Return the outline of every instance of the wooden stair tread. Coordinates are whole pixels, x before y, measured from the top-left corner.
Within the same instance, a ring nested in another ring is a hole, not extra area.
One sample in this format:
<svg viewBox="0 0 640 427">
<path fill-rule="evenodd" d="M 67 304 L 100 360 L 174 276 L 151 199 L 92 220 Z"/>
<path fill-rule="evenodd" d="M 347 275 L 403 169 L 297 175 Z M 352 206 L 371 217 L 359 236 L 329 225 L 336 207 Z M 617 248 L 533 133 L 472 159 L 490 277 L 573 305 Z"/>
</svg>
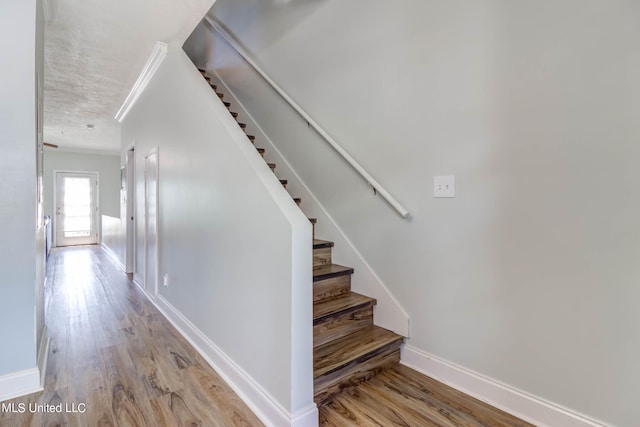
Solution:
<svg viewBox="0 0 640 427">
<path fill-rule="evenodd" d="M 337 370 L 347 365 L 352 362 L 362 358 L 379 349 L 395 344 L 399 345 L 402 341 L 403 337 L 383 328 L 376 326 L 372 326 L 357 332 L 329 342 L 314 349 L 314 379 Z"/>
<path fill-rule="evenodd" d="M 344 311 L 356 309 L 364 307 L 368 305 L 375 305 L 377 301 L 373 298 L 368 297 L 354 292 L 350 292 L 340 296 L 316 302 L 313 306 L 313 318 L 314 324 L 322 321 L 327 317 Z"/>
<path fill-rule="evenodd" d="M 317 249 L 324 248 L 333 247 L 335 242 L 318 239 L 314 239 L 313 244 L 313 249 Z"/>
<path fill-rule="evenodd" d="M 350 267 L 343 266 L 336 264 L 330 264 L 317 267 L 313 269 L 313 282 L 323 280 L 339 276 L 352 274 L 354 270 Z"/>
</svg>

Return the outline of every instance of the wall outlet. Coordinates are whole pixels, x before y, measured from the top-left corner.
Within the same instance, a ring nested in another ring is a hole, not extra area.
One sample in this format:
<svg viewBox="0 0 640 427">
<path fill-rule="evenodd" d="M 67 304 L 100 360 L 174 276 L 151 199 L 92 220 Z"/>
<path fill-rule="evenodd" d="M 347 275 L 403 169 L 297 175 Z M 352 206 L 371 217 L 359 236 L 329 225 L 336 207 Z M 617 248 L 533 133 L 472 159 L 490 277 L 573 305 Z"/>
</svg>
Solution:
<svg viewBox="0 0 640 427">
<path fill-rule="evenodd" d="M 163 285 L 164 287 L 168 287 L 170 282 L 170 279 L 168 273 L 165 273 L 163 276 Z"/>
<path fill-rule="evenodd" d="M 451 175 L 446 176 L 434 176 L 434 180 L 433 197 L 438 198 L 451 198 L 456 197 L 455 192 L 455 176 Z"/>
</svg>

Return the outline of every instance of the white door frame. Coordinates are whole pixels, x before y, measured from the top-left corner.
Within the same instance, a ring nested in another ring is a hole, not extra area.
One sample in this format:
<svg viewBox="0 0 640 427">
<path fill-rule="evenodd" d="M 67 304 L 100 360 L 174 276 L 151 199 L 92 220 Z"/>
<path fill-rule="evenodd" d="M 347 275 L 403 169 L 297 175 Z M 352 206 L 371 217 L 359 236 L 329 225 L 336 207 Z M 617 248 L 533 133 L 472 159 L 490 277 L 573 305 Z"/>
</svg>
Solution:
<svg viewBox="0 0 640 427">
<path fill-rule="evenodd" d="M 125 223 L 126 247 L 125 258 L 125 271 L 128 273 L 136 273 L 136 223 L 137 219 L 136 210 L 136 194 L 135 189 L 136 185 L 135 166 L 135 142 L 127 148 L 125 156 L 126 189 L 127 201 L 126 199 L 125 215 L 124 219 Z"/>
<path fill-rule="evenodd" d="M 98 171 L 88 171 L 66 170 L 61 170 L 55 169 L 53 172 L 53 203 L 52 210 L 53 208 L 52 217 L 53 225 L 52 240 L 52 247 L 57 247 L 57 229 L 58 225 L 57 210 L 57 190 L 58 186 L 57 179 L 58 173 L 81 174 L 92 174 L 96 176 L 96 221 L 96 244 L 101 244 L 101 218 L 100 195 L 100 177 Z"/>
<path fill-rule="evenodd" d="M 159 252 L 160 240 L 158 231 L 159 221 L 159 162 L 158 147 L 154 147 L 144 158 L 144 194 L 145 217 L 144 242 L 144 288 L 147 294 L 151 295 L 154 300 L 156 299 L 159 291 Z M 155 256 L 155 282 L 151 290 L 147 279 L 148 261 L 147 249 L 148 243 L 148 231 L 147 192 L 147 174 L 146 159 L 155 154 L 156 162 L 155 172 L 156 182 L 156 189 L 155 210 L 156 214 L 154 232 L 156 238 L 155 247 L 156 245 Z"/>
</svg>

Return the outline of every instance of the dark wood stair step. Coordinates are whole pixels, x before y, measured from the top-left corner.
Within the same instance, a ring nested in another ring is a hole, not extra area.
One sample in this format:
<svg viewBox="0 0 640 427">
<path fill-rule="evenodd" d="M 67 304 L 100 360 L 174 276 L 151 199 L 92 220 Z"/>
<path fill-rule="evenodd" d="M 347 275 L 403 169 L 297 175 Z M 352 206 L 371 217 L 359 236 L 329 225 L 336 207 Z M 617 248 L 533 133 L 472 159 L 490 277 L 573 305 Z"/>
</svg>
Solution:
<svg viewBox="0 0 640 427">
<path fill-rule="evenodd" d="M 265 150 L 264 148 L 256 148 L 260 155 L 264 158 Z"/>
<path fill-rule="evenodd" d="M 314 303 L 339 296 L 350 292 L 351 288 L 351 276 L 353 272 L 353 268 L 332 264 L 321 264 L 313 267 L 314 280 L 313 283 L 313 299 Z"/>
<path fill-rule="evenodd" d="M 238 113 L 236 112 L 232 112 L 234 111 L 230 112 L 230 113 L 232 116 L 233 117 L 237 119 L 238 115 Z"/>
<path fill-rule="evenodd" d="M 314 239 L 313 246 L 313 267 L 316 268 L 321 266 L 326 265 L 332 264 L 332 248 L 334 245 L 334 243 L 329 241 Z"/>
<path fill-rule="evenodd" d="M 302 202 L 302 199 L 300 198 L 293 198 L 294 202 L 299 206 Z"/>
<path fill-rule="evenodd" d="M 231 105 L 231 103 L 229 102 L 223 102 L 223 103 L 225 106 L 226 107 L 229 109 Z"/>
<path fill-rule="evenodd" d="M 398 364 L 400 357 L 400 347 L 403 341 L 403 337 L 385 329 L 375 326 L 371 326 L 314 348 L 314 399 L 318 405 L 325 403 L 344 388 L 359 384 L 369 379 L 385 369 Z"/>
<path fill-rule="evenodd" d="M 268 165 L 271 169 L 273 172 L 276 167 L 276 164 L 274 163 L 268 163 Z"/>
<path fill-rule="evenodd" d="M 253 135 L 247 135 L 248 139 L 253 143 L 255 142 L 255 136 Z"/>
<path fill-rule="evenodd" d="M 330 264 L 313 269 L 313 281 L 315 282 L 337 277 L 340 276 L 345 276 L 353 274 L 353 268 L 340 265 L 336 264 Z"/>
<path fill-rule="evenodd" d="M 286 187 L 288 183 L 288 180 L 281 179 L 280 182 L 283 186 L 283 187 L 287 188 Z"/>
<path fill-rule="evenodd" d="M 314 316 L 313 321 L 313 342 L 314 348 L 358 331 L 373 326 L 373 308 L 377 300 L 353 292 L 349 292 L 340 296 L 315 303 L 313 307 Z"/>
<path fill-rule="evenodd" d="M 245 123 L 241 123 L 239 122 L 238 124 L 240 128 L 245 129 L 246 129 L 247 125 Z"/>
<path fill-rule="evenodd" d="M 224 98 L 224 94 L 216 92 L 216 93 L 220 99 L 223 99 Z"/>
<path fill-rule="evenodd" d="M 372 298 L 354 292 L 350 292 L 346 294 L 319 302 L 314 303 L 313 308 L 313 319 L 314 325 L 322 322 L 333 315 L 338 314 L 344 311 L 348 311 L 368 306 L 376 305 L 376 300 Z"/>
<path fill-rule="evenodd" d="M 212 83 L 210 83 L 211 88 L 215 91 L 217 91 L 217 87 L 218 89 L 217 85 L 216 85 Z"/>
</svg>

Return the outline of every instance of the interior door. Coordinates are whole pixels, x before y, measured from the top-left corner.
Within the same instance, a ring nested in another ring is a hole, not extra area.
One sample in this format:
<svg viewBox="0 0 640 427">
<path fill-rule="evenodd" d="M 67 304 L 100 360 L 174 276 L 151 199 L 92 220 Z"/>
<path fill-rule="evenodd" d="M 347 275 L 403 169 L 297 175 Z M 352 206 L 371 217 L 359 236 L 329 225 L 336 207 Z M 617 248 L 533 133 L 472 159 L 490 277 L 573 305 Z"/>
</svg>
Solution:
<svg viewBox="0 0 640 427">
<path fill-rule="evenodd" d="M 62 246 L 98 244 L 98 184 L 97 173 L 80 173 L 56 172 L 56 216 L 55 220 L 56 234 L 56 246 Z"/>
<path fill-rule="evenodd" d="M 158 224 L 157 220 L 158 200 L 157 196 L 158 182 L 158 170 L 157 153 L 154 151 L 145 157 L 145 273 L 144 282 L 146 291 L 155 297 L 158 292 Z"/>
</svg>

